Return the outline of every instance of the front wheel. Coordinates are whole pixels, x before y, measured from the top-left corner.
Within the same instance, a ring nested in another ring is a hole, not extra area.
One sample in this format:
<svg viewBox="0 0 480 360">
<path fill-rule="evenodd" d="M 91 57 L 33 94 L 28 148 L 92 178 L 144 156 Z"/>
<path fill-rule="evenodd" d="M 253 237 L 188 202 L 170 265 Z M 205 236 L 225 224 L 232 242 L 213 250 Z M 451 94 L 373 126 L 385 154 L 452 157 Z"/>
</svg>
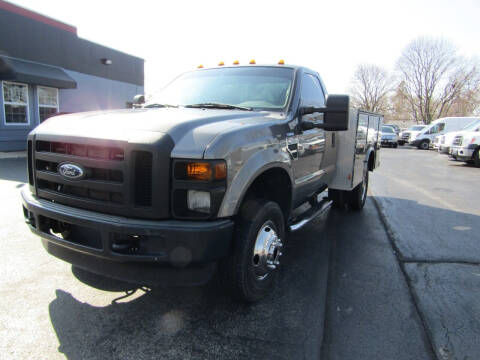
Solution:
<svg viewBox="0 0 480 360">
<path fill-rule="evenodd" d="M 473 163 L 476 167 L 480 167 L 480 148 L 479 148 L 474 152 L 473 157 Z"/>
<path fill-rule="evenodd" d="M 283 213 L 278 204 L 272 201 L 255 199 L 246 201 L 241 208 L 237 223 L 234 247 L 231 255 L 220 263 L 220 277 L 224 286 L 235 299 L 249 303 L 256 302 L 268 294 L 273 286 L 280 262 L 281 251 L 285 237 L 285 229 Z"/>
<path fill-rule="evenodd" d="M 422 140 L 418 146 L 419 149 L 424 150 L 428 150 L 429 148 L 429 144 L 428 140 Z"/>
</svg>

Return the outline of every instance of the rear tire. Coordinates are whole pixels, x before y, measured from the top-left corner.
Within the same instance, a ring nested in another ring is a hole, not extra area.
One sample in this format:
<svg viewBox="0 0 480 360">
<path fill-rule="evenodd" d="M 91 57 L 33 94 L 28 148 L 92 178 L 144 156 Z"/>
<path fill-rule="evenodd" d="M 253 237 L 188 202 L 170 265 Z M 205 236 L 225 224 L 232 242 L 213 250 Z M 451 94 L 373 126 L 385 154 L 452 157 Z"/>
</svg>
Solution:
<svg viewBox="0 0 480 360">
<path fill-rule="evenodd" d="M 365 166 L 363 172 L 363 178 L 361 183 L 357 185 L 354 189 L 348 192 L 348 205 L 351 210 L 359 211 L 364 207 L 366 200 L 367 196 L 369 179 L 369 175 L 368 166 Z"/>
<path fill-rule="evenodd" d="M 346 204 L 347 192 L 343 190 L 329 189 L 328 190 L 328 195 L 329 199 L 333 202 L 332 207 L 336 208 L 337 209 L 344 209 Z"/>
<path fill-rule="evenodd" d="M 234 299 L 248 303 L 253 303 L 259 301 L 271 291 L 276 276 L 278 272 L 280 249 L 285 238 L 285 226 L 283 213 L 279 205 L 271 200 L 246 200 L 241 209 L 236 224 L 236 233 L 232 254 L 221 262 L 219 270 L 222 283 Z M 276 260 L 273 267 L 267 266 L 267 253 Z M 272 240 L 263 240 L 264 238 L 273 239 L 274 236 L 279 240 L 280 246 Z"/>
<path fill-rule="evenodd" d="M 398 143 L 396 143 L 392 146 L 395 148 L 399 147 L 398 146 Z"/>
</svg>

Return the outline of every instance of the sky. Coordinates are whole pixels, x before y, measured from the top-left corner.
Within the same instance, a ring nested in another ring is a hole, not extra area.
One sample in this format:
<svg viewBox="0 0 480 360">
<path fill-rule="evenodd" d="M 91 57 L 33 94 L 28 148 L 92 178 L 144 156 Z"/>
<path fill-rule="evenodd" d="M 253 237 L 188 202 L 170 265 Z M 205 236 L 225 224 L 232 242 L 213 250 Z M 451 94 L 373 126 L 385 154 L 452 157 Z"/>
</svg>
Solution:
<svg viewBox="0 0 480 360">
<path fill-rule="evenodd" d="M 358 1 L 336 0 L 285 1 L 255 0 L 198 0 L 194 1 L 176 0 L 161 1 L 149 0 L 84 0 L 80 1 L 52 0 L 9 0 L 13 3 L 77 27 L 78 36 L 89 40 L 145 59 L 145 89 L 147 94 L 159 90 L 178 74 L 194 69 L 200 64 L 206 67 L 216 66 L 220 60 L 230 65 L 235 59 L 244 65 L 254 58 L 258 64 L 272 64 L 283 58 L 286 64 L 304 65 L 320 73 L 329 93 L 343 93 L 347 91 L 356 66 L 361 63 L 373 63 L 392 71 L 404 47 L 411 41 L 420 36 L 443 37 L 449 39 L 457 46 L 459 53 L 469 57 L 480 57 L 480 0 L 362 0 Z"/>
</svg>

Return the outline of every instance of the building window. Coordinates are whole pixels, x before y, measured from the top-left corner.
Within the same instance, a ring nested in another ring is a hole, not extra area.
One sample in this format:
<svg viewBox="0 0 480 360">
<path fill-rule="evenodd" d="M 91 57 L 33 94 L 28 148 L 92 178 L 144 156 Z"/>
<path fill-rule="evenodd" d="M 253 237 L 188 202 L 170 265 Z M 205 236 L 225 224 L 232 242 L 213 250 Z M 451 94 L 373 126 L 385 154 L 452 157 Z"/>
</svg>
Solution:
<svg viewBox="0 0 480 360">
<path fill-rule="evenodd" d="M 46 87 L 41 87 L 37 87 L 38 100 L 40 123 L 44 122 L 48 118 L 58 113 L 59 108 L 58 95 L 58 89 L 54 88 Z"/>
<path fill-rule="evenodd" d="M 28 85 L 19 83 L 9 82 L 3 82 L 2 85 L 4 105 L 5 123 L 7 125 L 29 125 L 28 102 Z"/>
</svg>

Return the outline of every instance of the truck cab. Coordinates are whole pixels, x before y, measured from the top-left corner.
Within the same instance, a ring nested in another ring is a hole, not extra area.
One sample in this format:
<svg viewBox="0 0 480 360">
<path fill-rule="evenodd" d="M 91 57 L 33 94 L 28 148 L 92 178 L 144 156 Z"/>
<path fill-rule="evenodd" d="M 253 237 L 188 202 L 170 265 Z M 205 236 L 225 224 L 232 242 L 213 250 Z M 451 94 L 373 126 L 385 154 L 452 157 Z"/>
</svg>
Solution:
<svg viewBox="0 0 480 360">
<path fill-rule="evenodd" d="M 280 265 L 283 248 L 288 232 L 298 230 L 332 205 L 361 210 L 367 197 L 368 173 L 379 165 L 381 115 L 350 109 L 348 95 L 328 95 L 320 76 L 309 68 L 281 65 L 223 66 L 192 71 L 181 75 L 146 102 L 139 95 L 135 109 L 71 114 L 51 118 L 32 131 L 28 138 L 28 186 L 21 191 L 25 219 L 31 230 L 41 238 L 44 246 L 49 253 L 88 271 L 139 284 L 196 285 L 208 281 L 217 270 L 226 288 L 236 299 L 248 302 L 258 301 L 271 290 Z"/>
</svg>

